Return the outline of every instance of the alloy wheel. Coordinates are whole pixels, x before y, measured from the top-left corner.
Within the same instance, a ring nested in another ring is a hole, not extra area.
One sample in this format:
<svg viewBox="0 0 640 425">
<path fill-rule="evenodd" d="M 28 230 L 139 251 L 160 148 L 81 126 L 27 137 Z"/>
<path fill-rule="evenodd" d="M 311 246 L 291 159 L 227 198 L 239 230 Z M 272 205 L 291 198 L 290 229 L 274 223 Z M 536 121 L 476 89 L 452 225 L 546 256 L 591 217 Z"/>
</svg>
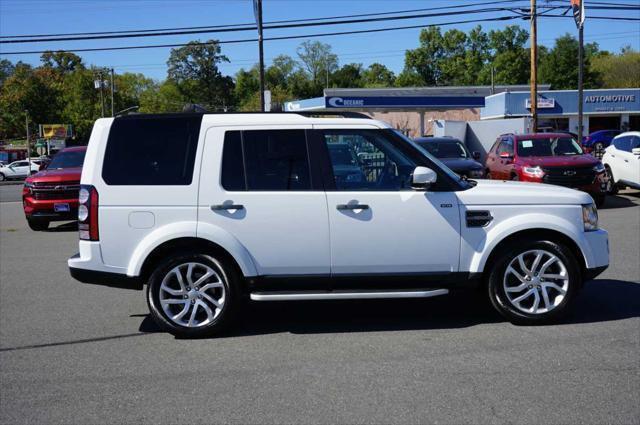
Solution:
<svg viewBox="0 0 640 425">
<path fill-rule="evenodd" d="M 510 304 L 521 312 L 537 315 L 550 312 L 559 306 L 565 298 L 569 288 L 569 276 L 567 268 L 560 258 L 551 252 L 539 249 L 524 252 L 513 258 L 506 268 L 503 279 L 503 289 Z"/>
<path fill-rule="evenodd" d="M 226 291 L 222 276 L 208 265 L 196 262 L 190 262 L 181 264 L 171 269 L 165 276 L 160 286 L 159 301 L 166 316 L 175 324 L 183 327 L 194 328 L 208 325 L 219 316 L 225 306 Z"/>
</svg>

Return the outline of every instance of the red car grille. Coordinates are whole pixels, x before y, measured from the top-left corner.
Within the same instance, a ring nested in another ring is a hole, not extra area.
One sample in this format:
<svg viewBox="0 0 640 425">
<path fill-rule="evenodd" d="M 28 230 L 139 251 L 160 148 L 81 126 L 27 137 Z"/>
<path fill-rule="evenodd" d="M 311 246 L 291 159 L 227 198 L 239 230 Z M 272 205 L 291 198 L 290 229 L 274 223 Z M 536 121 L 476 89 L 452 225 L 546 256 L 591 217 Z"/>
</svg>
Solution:
<svg viewBox="0 0 640 425">
<path fill-rule="evenodd" d="M 73 199 L 78 197 L 79 187 L 80 189 L 79 182 L 63 182 L 54 184 L 46 183 L 35 183 L 30 191 L 34 199 L 39 200 Z"/>
</svg>

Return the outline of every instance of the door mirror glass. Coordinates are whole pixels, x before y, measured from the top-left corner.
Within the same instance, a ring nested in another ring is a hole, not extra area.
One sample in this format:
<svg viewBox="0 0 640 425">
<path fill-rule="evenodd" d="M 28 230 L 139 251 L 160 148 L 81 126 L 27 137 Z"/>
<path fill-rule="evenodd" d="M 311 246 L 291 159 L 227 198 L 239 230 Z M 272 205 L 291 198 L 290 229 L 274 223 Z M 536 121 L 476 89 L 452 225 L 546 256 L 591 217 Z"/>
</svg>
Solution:
<svg viewBox="0 0 640 425">
<path fill-rule="evenodd" d="M 412 186 L 414 189 L 425 190 L 430 186 L 436 182 L 437 178 L 437 174 L 431 169 L 427 167 L 419 166 L 414 169 L 412 177 Z"/>
<path fill-rule="evenodd" d="M 636 155 L 640 155 L 640 148 L 633 148 L 632 151 L 633 154 Z"/>
<path fill-rule="evenodd" d="M 480 160 L 481 156 L 481 153 L 478 151 L 474 151 L 472 154 L 473 159 L 476 160 Z"/>
</svg>

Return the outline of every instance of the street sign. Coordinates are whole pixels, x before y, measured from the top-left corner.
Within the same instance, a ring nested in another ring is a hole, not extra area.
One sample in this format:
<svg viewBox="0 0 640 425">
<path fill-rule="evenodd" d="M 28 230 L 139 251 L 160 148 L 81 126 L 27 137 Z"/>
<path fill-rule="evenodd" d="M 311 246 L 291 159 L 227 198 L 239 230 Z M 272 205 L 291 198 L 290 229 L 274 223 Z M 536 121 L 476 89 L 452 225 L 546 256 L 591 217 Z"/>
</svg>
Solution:
<svg viewBox="0 0 640 425">
<path fill-rule="evenodd" d="M 584 24 L 585 18 L 584 0 L 570 0 L 571 7 L 576 24 L 577 28 L 581 28 Z"/>
</svg>

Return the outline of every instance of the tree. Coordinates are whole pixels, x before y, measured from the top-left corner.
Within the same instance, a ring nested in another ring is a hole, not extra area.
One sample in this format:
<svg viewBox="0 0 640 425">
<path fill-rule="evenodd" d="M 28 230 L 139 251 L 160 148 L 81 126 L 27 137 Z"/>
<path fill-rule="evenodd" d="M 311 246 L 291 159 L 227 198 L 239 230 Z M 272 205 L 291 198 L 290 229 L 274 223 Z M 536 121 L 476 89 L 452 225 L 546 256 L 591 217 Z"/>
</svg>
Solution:
<svg viewBox="0 0 640 425">
<path fill-rule="evenodd" d="M 639 52 L 628 47 L 623 49 L 619 54 L 611 54 L 608 52 L 601 52 L 591 58 L 591 67 L 593 72 L 597 74 L 601 82 L 602 88 L 635 88 L 640 87 L 640 52 Z"/>
<path fill-rule="evenodd" d="M 74 71 L 77 69 L 84 69 L 84 66 L 80 57 L 74 53 L 62 51 L 51 52 L 53 51 L 47 51 L 41 55 L 41 61 L 45 68 L 51 68 L 62 74 L 66 74 Z"/>
<path fill-rule="evenodd" d="M 437 85 L 441 72 L 439 65 L 440 60 L 443 55 L 443 39 L 439 26 L 423 29 L 420 34 L 419 39 L 420 46 L 415 49 L 406 51 L 405 56 L 405 69 L 399 78 L 402 83 L 411 81 L 423 85 Z"/>
<path fill-rule="evenodd" d="M 168 62 L 168 79 L 175 83 L 184 99 L 191 103 L 198 103 L 211 109 L 225 109 L 233 105 L 233 95 L 234 83 L 231 77 L 223 76 L 218 67 L 221 62 L 229 62 L 227 57 L 221 54 L 221 48 L 217 41 L 211 40 L 204 43 L 192 42 L 183 47 L 171 50 Z"/>
<path fill-rule="evenodd" d="M 565 34 L 555 40 L 554 47 L 546 54 L 541 59 L 539 65 L 539 73 L 540 81 L 551 85 L 553 89 L 576 89 L 578 84 L 578 69 L 579 67 L 578 56 L 579 45 L 577 40 L 569 34 Z M 598 49 L 597 44 L 592 43 L 585 45 L 584 66 L 584 86 L 588 88 L 598 87 L 597 74 L 590 69 L 591 57 L 597 54 Z"/>
<path fill-rule="evenodd" d="M 140 108 L 139 111 L 145 113 L 155 113 L 180 112 L 186 102 L 182 96 L 177 86 L 171 81 L 165 80 L 163 83 L 155 84 L 140 94 L 139 104 Z"/>
<path fill-rule="evenodd" d="M 391 87 L 394 85 L 396 78 L 393 72 L 384 65 L 379 63 L 372 63 L 367 69 L 363 71 L 362 76 L 363 82 L 366 87 Z"/>
<path fill-rule="evenodd" d="M 12 75 L 15 69 L 15 67 L 12 63 L 12 62 L 6 59 L 2 59 L 1 61 L 0 59 L 0 86 L 3 84 L 6 79 Z"/>
<path fill-rule="evenodd" d="M 297 53 L 304 68 L 307 71 L 312 82 L 321 86 L 321 81 L 325 79 L 326 73 L 333 73 L 338 67 L 338 59 L 336 55 L 332 53 L 330 45 L 314 41 L 305 41 L 297 48 Z"/>
<path fill-rule="evenodd" d="M 361 64 L 352 63 L 344 65 L 333 73 L 330 78 L 330 84 L 332 87 L 343 88 L 358 88 L 363 87 L 362 76 L 363 69 Z"/>
<path fill-rule="evenodd" d="M 493 66 L 495 70 L 495 80 L 496 84 L 524 84 L 528 82 L 530 77 L 530 50 L 524 46 L 529 37 L 528 32 L 520 27 L 513 25 L 509 25 L 503 30 L 493 30 L 489 32 L 489 45 L 491 50 L 492 56 L 489 66 Z"/>
</svg>

